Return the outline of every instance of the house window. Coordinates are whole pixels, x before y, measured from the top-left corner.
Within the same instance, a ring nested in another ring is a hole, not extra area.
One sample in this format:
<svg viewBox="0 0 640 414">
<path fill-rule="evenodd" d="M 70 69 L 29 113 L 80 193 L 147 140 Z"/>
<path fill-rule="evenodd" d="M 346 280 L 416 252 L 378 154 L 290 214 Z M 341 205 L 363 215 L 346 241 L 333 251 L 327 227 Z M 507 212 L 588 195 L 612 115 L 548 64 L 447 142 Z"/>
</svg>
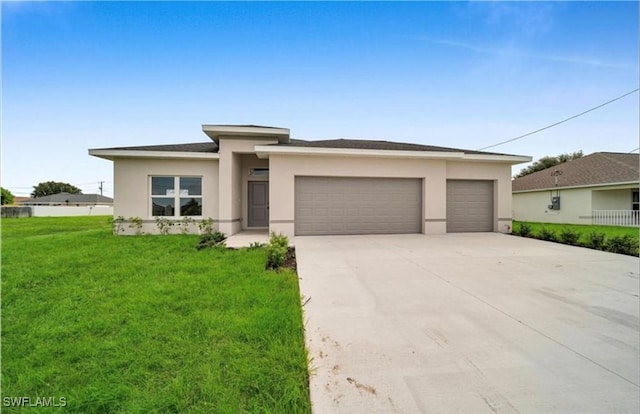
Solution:
<svg viewBox="0 0 640 414">
<path fill-rule="evenodd" d="M 639 190 L 636 190 L 632 191 L 632 210 L 635 211 L 639 211 L 640 209 L 640 203 L 639 194 L 640 194 Z"/>
<path fill-rule="evenodd" d="M 178 217 L 191 216 L 202 216 L 202 177 L 176 176 L 151 176 L 151 210 L 152 216 Z"/>
<path fill-rule="evenodd" d="M 254 177 L 268 177 L 269 175 L 269 168 L 261 167 L 252 167 L 254 168 L 249 168 L 249 176 Z"/>
</svg>

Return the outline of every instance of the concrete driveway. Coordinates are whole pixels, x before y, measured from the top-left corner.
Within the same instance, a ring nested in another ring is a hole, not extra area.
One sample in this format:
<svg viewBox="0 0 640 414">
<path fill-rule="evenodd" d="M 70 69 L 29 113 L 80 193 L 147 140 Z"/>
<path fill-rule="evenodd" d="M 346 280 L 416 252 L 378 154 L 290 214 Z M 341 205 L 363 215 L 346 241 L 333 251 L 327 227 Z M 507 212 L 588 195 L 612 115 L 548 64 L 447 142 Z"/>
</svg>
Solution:
<svg viewBox="0 0 640 414">
<path fill-rule="evenodd" d="M 312 360 L 311 397 L 315 413 L 638 413 L 640 408 L 639 369 L 639 262 L 636 258 L 500 234 L 478 234 L 299 237 L 295 239 L 301 291 L 305 298 L 306 341 Z"/>
</svg>

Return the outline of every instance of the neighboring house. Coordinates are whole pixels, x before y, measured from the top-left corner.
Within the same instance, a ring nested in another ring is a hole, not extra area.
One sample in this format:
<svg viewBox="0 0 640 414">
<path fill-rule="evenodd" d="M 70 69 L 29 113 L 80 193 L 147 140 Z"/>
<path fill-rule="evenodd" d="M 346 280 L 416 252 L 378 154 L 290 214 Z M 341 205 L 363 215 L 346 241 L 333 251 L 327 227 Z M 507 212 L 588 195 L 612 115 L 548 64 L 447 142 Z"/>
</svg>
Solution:
<svg viewBox="0 0 640 414">
<path fill-rule="evenodd" d="M 109 206 L 113 205 L 113 200 L 112 198 L 96 194 L 73 194 L 65 192 L 57 194 L 33 198 L 29 198 L 18 202 L 19 205 L 24 206 Z"/>
<path fill-rule="evenodd" d="M 187 217 L 198 221 L 211 217 L 219 230 L 229 235 L 245 230 L 262 229 L 291 236 L 300 235 L 401 233 L 441 234 L 449 232 L 486 231 L 511 232 L 511 165 L 531 161 L 529 157 L 385 141 L 345 140 L 306 141 L 291 139 L 288 129 L 248 125 L 203 125 L 203 131 L 212 141 L 203 143 L 90 149 L 90 155 L 112 160 L 114 164 L 114 216 L 143 218 L 144 232 L 157 232 L 155 219 L 164 218 L 180 221 Z M 128 226 L 123 226 L 126 232 L 134 233 Z"/>
<path fill-rule="evenodd" d="M 29 200 L 31 198 L 29 197 L 19 196 L 15 196 L 13 201 L 12 205 L 18 205 L 25 201 Z"/>
<path fill-rule="evenodd" d="M 523 221 L 576 224 L 592 224 L 637 226 L 639 222 L 639 193 L 640 175 L 639 166 L 640 158 L 638 154 L 599 152 L 545 169 L 513 180 L 513 219 Z"/>
</svg>

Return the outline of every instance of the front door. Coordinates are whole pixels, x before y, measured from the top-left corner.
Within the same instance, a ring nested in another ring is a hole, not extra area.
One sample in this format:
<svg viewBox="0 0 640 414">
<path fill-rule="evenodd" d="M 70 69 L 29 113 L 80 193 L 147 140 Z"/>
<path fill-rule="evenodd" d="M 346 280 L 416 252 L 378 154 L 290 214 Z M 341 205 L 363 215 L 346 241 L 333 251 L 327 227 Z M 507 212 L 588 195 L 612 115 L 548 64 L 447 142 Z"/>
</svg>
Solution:
<svg viewBox="0 0 640 414">
<path fill-rule="evenodd" d="M 248 181 L 248 227 L 269 227 L 269 185 L 268 181 Z"/>
</svg>

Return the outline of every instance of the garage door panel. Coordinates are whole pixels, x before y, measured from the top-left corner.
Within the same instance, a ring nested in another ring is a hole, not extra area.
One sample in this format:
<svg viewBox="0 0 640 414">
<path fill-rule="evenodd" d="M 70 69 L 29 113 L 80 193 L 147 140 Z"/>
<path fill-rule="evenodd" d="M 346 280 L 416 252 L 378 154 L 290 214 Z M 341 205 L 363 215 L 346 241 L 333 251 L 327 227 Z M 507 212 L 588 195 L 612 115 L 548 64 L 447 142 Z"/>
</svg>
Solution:
<svg viewBox="0 0 640 414">
<path fill-rule="evenodd" d="M 379 234 L 402 233 L 420 233 L 422 229 L 422 179 L 331 177 L 295 177 L 295 225 L 296 235 L 332 234 Z M 311 211 L 312 215 L 307 214 Z"/>
<path fill-rule="evenodd" d="M 486 180 L 447 180 L 447 232 L 492 232 L 494 219 L 493 212 L 493 182 Z"/>
</svg>

